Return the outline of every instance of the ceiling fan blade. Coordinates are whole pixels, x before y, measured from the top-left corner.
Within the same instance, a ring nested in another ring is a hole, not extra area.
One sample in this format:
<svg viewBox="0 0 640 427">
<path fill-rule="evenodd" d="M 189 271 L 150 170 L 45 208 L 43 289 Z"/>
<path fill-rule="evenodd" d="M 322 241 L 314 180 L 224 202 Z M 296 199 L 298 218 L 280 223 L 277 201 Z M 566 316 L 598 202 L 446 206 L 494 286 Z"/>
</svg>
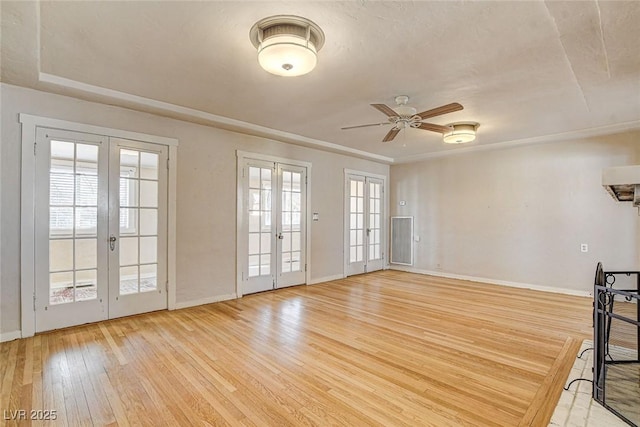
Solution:
<svg viewBox="0 0 640 427">
<path fill-rule="evenodd" d="M 384 104 L 369 104 L 389 117 L 398 117 L 398 115 L 393 109 L 388 106 Z"/>
<path fill-rule="evenodd" d="M 392 123 L 389 122 L 384 122 L 380 123 L 368 124 L 352 126 L 344 127 L 340 128 L 343 130 L 353 129 L 358 128 L 374 126 L 388 125 Z"/>
<path fill-rule="evenodd" d="M 451 127 L 439 125 L 435 124 L 427 123 L 422 123 L 417 127 L 420 129 L 427 130 L 435 132 L 444 133 L 451 131 Z"/>
<path fill-rule="evenodd" d="M 452 103 L 416 114 L 424 120 L 425 119 L 441 115 L 453 112 L 462 110 L 463 106 L 458 103 Z"/>
<path fill-rule="evenodd" d="M 399 132 L 401 130 L 394 127 L 386 134 L 382 142 L 389 142 L 393 140 Z"/>
</svg>

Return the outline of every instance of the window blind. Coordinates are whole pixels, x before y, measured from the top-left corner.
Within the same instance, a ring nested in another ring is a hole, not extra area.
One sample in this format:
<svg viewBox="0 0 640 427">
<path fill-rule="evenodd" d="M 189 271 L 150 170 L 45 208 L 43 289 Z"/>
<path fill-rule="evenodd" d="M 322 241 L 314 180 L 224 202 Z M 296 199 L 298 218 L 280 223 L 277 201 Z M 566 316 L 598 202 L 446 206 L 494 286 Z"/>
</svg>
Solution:
<svg viewBox="0 0 640 427">
<path fill-rule="evenodd" d="M 52 165 L 50 171 L 50 206 L 57 208 L 50 210 L 50 231 L 71 231 L 74 227 L 74 220 L 73 207 L 97 207 L 98 182 L 97 175 L 95 175 L 96 169 L 77 167 L 74 175 L 72 165 Z M 97 220 L 95 211 L 88 209 L 76 209 L 75 230 L 86 230 L 95 228 Z M 131 192 L 126 180 L 120 180 L 119 187 L 119 194 L 120 200 L 129 200 Z M 123 209 L 120 213 L 119 223 L 122 228 L 130 228 L 129 210 Z M 132 173 L 128 169 L 121 174 L 128 176 Z"/>
</svg>

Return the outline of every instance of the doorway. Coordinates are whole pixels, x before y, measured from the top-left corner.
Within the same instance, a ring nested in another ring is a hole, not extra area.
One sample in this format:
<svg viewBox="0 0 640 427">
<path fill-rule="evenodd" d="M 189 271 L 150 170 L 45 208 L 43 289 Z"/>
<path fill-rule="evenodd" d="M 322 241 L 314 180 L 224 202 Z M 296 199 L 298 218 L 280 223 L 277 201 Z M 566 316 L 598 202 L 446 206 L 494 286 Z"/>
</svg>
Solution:
<svg viewBox="0 0 640 427">
<path fill-rule="evenodd" d="M 34 283 L 35 332 L 44 331 L 167 308 L 167 208 L 168 146 L 87 133 L 36 127 L 34 194 Z"/>
<path fill-rule="evenodd" d="M 383 269 L 385 264 L 385 198 L 385 180 L 383 176 L 376 176 L 345 170 L 345 276 L 365 273 Z"/>
<path fill-rule="evenodd" d="M 239 296 L 274 289 L 303 284 L 307 282 L 307 197 L 308 173 L 309 165 L 284 160 L 266 160 L 258 158 L 239 157 L 238 210 L 239 214 L 238 233 L 238 268 L 240 272 L 238 291 Z"/>
</svg>

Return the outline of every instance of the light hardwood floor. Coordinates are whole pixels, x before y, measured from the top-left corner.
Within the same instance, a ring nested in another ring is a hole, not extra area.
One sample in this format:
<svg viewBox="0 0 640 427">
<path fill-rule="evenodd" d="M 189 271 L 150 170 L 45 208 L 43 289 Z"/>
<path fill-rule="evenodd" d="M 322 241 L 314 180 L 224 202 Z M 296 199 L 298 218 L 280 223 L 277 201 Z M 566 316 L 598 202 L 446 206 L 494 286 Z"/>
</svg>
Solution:
<svg viewBox="0 0 640 427">
<path fill-rule="evenodd" d="M 535 426 L 546 426 L 582 339 L 591 337 L 591 299 L 389 271 L 384 271 L 316 285 L 284 289 L 226 302 L 169 312 L 158 312 L 57 331 L 0 345 L 1 410 L 38 409 L 57 410 L 57 425 L 283 425 Z"/>
</svg>

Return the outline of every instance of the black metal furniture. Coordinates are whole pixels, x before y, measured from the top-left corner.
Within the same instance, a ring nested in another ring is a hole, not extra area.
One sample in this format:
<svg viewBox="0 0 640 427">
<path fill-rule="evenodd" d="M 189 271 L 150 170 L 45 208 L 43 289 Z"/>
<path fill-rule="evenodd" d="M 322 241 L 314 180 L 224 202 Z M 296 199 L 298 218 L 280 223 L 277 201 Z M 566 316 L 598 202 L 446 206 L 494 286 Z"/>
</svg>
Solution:
<svg viewBox="0 0 640 427">
<path fill-rule="evenodd" d="M 604 271 L 601 263 L 597 264 L 594 286 L 594 348 L 593 385 L 592 394 L 594 399 L 630 425 L 638 427 L 640 421 L 640 271 Z M 616 281 L 620 282 L 620 287 L 616 286 Z"/>
</svg>

